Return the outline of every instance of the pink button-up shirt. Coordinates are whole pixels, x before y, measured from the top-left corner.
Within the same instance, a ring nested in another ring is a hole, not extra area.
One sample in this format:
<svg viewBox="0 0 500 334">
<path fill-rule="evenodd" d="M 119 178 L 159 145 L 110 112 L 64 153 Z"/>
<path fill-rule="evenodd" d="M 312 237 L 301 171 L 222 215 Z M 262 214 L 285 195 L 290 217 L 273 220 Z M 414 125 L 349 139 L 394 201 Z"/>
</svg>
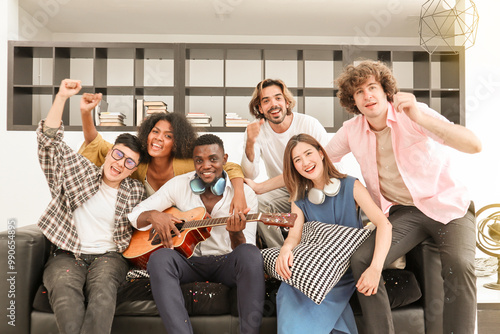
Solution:
<svg viewBox="0 0 500 334">
<path fill-rule="evenodd" d="M 451 175 L 449 158 L 440 145 L 444 142 L 434 134 L 415 123 L 404 113 L 395 112 L 390 102 L 387 117 L 387 126 L 391 128 L 392 143 L 396 162 L 401 176 L 412 196 L 415 206 L 429 217 L 444 224 L 454 219 L 464 216 L 470 203 L 470 199 L 466 188 Z M 360 115 L 350 120 L 346 121 L 325 148 L 329 157 L 334 163 L 339 162 L 344 155 L 352 152 L 360 165 L 361 171 L 368 190 L 375 203 L 387 214 L 391 206 L 395 204 L 390 202 L 381 195 L 378 175 L 376 155 L 376 138 L 364 116 Z M 436 118 L 449 122 L 448 120 L 424 104 L 417 103 L 421 111 Z"/>
</svg>

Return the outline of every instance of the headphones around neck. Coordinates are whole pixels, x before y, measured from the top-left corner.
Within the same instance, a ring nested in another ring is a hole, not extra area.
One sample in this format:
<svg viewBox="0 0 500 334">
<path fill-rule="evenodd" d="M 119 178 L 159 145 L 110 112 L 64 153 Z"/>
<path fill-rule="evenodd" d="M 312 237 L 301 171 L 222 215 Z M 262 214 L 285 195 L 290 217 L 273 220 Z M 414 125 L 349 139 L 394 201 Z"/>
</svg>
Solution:
<svg viewBox="0 0 500 334">
<path fill-rule="evenodd" d="M 331 178 L 329 183 L 324 186 L 323 190 L 318 189 L 314 188 L 309 189 L 308 194 L 308 198 L 310 202 L 314 204 L 319 205 L 323 203 L 325 199 L 325 195 L 331 197 L 335 196 L 340 192 L 341 183 L 339 179 L 335 178 Z"/>
<path fill-rule="evenodd" d="M 222 177 L 217 178 L 212 184 L 210 187 L 211 192 L 215 195 L 218 196 L 222 195 L 224 192 L 226 184 L 226 177 L 227 175 L 225 171 L 223 171 Z M 190 181 L 190 185 L 191 189 L 195 194 L 199 195 L 203 194 L 206 190 L 206 184 L 200 179 L 198 175 L 194 178 L 194 179 Z"/>
</svg>

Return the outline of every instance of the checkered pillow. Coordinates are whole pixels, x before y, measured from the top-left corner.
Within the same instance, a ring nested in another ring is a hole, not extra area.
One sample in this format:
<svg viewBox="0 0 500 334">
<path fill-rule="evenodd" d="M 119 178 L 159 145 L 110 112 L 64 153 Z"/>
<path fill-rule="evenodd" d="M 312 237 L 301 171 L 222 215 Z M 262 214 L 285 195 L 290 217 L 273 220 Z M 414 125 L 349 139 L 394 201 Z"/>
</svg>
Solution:
<svg viewBox="0 0 500 334">
<path fill-rule="evenodd" d="M 371 232 L 370 230 L 312 221 L 304 224 L 301 242 L 293 250 L 293 265 L 291 269 L 292 274 L 290 279 L 285 280 L 277 273 L 275 267 L 280 248 L 278 247 L 262 249 L 265 269 L 268 274 L 298 289 L 319 306 L 327 294 L 338 282 L 350 265 L 350 258 L 360 245 L 367 239 Z"/>
</svg>

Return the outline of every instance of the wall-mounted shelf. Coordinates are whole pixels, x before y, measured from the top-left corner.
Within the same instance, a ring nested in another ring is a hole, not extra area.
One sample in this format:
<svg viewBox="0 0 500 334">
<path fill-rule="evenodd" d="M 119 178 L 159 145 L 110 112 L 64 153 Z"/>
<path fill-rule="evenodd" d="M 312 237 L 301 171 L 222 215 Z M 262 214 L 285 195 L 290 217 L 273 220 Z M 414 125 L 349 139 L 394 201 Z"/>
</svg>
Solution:
<svg viewBox="0 0 500 334">
<path fill-rule="evenodd" d="M 46 116 L 62 79 L 69 78 L 82 80 L 83 88 L 81 92 L 102 93 L 109 104 L 108 110 L 121 112 L 126 115 L 124 127 L 99 127 L 100 131 L 135 131 L 137 123 L 136 99 L 161 100 L 167 103 L 169 111 L 188 113 L 205 113 L 211 116 L 211 126 L 204 129 L 216 132 L 233 132 L 244 131 L 245 127 L 226 127 L 226 113 L 233 113 L 252 121 L 248 106 L 255 85 L 264 78 L 280 78 L 287 84 L 297 101 L 295 111 L 316 117 L 329 132 L 335 132 L 349 116 L 340 105 L 336 94 L 335 79 L 346 65 L 361 59 L 378 59 L 388 64 L 393 70 L 401 90 L 414 93 L 419 101 L 426 103 L 456 123 L 464 124 L 465 116 L 464 52 L 454 55 L 436 52 L 431 56 L 419 47 L 387 46 L 303 45 L 146 43 L 86 43 L 9 41 L 9 64 L 7 130 L 34 130 L 38 121 Z M 73 98 L 66 107 L 63 120 L 67 130 L 81 130 L 79 99 Z"/>
</svg>

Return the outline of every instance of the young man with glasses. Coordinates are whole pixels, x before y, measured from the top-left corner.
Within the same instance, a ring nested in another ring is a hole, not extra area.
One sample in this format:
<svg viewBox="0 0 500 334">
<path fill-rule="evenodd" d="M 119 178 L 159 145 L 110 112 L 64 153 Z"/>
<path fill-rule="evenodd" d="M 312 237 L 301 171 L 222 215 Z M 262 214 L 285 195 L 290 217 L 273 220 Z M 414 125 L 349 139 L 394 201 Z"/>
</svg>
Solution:
<svg viewBox="0 0 500 334">
<path fill-rule="evenodd" d="M 50 189 L 52 200 L 38 222 L 38 226 L 53 245 L 52 255 L 45 266 L 43 279 L 60 333 L 110 333 L 115 310 L 117 290 L 118 286 L 125 278 L 128 268 L 128 264 L 121 254 L 128 246 L 133 232 L 127 216 L 131 209 L 145 198 L 145 191 L 141 182 L 127 177 L 135 171 L 143 155 L 139 140 L 129 133 L 118 136 L 113 147 L 109 152 L 102 167 L 98 167 L 88 160 L 75 152 L 63 141 L 64 128 L 61 121 L 66 100 L 80 91 L 81 87 L 80 81 L 66 79 L 62 82 L 46 119 L 41 121 L 37 130 L 38 150 L 39 160 Z M 98 101 L 90 99 L 82 99 L 81 103 L 92 104 Z"/>
<path fill-rule="evenodd" d="M 236 213 L 225 220 L 221 218 L 230 216 L 230 206 L 234 193 L 234 189 L 223 169 L 228 157 L 225 153 L 222 140 L 213 134 L 206 134 L 196 139 L 193 151 L 193 156 L 195 171 L 177 176 L 171 179 L 154 194 L 134 208 L 129 217 L 132 224 L 140 230 L 154 229 L 159 235 L 165 247 L 153 252 L 148 263 L 148 271 L 151 277 L 151 289 L 162 320 L 169 333 L 182 334 L 193 333 L 181 290 L 180 284 L 199 281 L 218 282 L 230 287 L 236 286 L 237 290 L 240 333 L 251 334 L 259 333 L 263 310 L 265 292 L 262 254 L 255 245 L 256 233 L 256 222 L 246 222 L 246 213 L 257 213 L 258 206 L 257 197 L 248 185 L 244 186 L 245 196 L 249 207 L 243 212 Z M 203 206 L 211 218 L 219 218 L 227 223 L 221 226 L 212 227 L 210 237 L 199 243 L 191 257 L 187 258 L 172 248 L 177 242 L 172 239 L 172 233 L 180 234 L 175 224 L 182 222 L 176 217 L 163 211 L 173 206 L 182 211 L 188 211 Z"/>
</svg>

